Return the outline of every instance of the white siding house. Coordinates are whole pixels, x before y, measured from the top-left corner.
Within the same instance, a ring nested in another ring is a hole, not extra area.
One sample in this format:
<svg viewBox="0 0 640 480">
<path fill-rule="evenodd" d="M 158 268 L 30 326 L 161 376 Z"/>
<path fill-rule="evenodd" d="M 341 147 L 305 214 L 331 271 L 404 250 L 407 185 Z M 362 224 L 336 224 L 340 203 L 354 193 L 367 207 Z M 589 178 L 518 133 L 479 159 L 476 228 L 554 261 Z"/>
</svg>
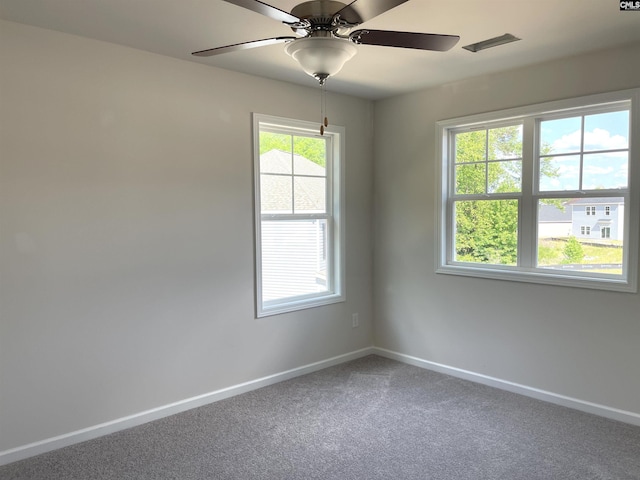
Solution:
<svg viewBox="0 0 640 480">
<path fill-rule="evenodd" d="M 623 236 L 624 202 L 622 197 L 609 197 L 605 198 L 573 199 L 566 202 L 563 210 L 553 205 L 540 205 L 538 216 L 538 238 L 558 237 L 562 238 L 572 236 L 579 238 L 622 240 Z"/>
<path fill-rule="evenodd" d="M 604 198 L 576 199 L 568 202 L 572 213 L 572 235 L 578 238 L 607 239 L 618 240 L 623 240 L 624 201 L 622 197 L 616 197 L 614 198 Z"/>
</svg>

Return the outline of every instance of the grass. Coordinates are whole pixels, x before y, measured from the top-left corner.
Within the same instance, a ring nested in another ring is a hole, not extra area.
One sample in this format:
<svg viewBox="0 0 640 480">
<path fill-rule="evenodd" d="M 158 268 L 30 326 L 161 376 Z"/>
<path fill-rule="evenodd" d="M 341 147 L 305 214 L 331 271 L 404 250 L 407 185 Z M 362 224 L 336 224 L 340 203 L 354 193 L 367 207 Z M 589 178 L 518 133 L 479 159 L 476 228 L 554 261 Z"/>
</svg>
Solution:
<svg viewBox="0 0 640 480">
<path fill-rule="evenodd" d="M 584 256 L 580 264 L 621 264 L 623 253 L 622 242 L 618 241 L 610 241 L 606 243 L 600 244 L 590 241 L 586 242 L 578 239 L 582 246 Z M 557 265 L 567 263 L 563 252 L 567 241 L 563 239 L 540 239 L 538 246 L 538 262 L 540 266 Z M 606 273 L 611 273 L 614 271 L 607 269 L 605 270 L 591 270 Z"/>
<path fill-rule="evenodd" d="M 540 267 L 573 264 L 580 264 L 585 265 L 596 264 L 622 264 L 623 254 L 622 241 L 616 240 L 610 240 L 602 241 L 595 239 L 583 240 L 577 239 L 581 245 L 584 255 L 581 261 L 568 261 L 564 254 L 565 248 L 568 239 L 553 238 L 540 238 L 538 244 L 538 264 Z M 621 268 L 588 268 L 587 272 L 619 275 L 623 273 Z M 478 260 L 471 256 L 458 256 L 457 261 L 480 263 Z M 497 261 L 493 264 L 501 264 L 501 262 Z"/>
</svg>

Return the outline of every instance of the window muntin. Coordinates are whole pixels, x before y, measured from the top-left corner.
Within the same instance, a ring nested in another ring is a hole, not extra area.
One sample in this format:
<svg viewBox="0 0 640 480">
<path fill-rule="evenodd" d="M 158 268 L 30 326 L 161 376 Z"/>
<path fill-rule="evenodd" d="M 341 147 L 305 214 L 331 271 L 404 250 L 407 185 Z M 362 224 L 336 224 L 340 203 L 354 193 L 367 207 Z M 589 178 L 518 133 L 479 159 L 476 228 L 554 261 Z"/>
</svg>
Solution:
<svg viewBox="0 0 640 480">
<path fill-rule="evenodd" d="M 439 222 L 438 272 L 635 292 L 637 274 L 638 214 L 630 215 L 630 206 L 638 204 L 638 169 L 630 159 L 638 156 L 630 150 L 635 133 L 630 129 L 631 117 L 637 115 L 639 90 L 634 90 L 480 115 L 437 123 L 443 162 Z M 522 124 L 520 189 L 490 189 L 489 170 L 491 151 L 488 131 L 518 124 Z M 497 199 L 514 201 L 509 214 L 515 225 L 507 227 L 506 216 L 490 215 L 477 208 L 469 215 L 471 202 L 489 204 Z M 463 153 L 484 150 L 486 154 L 463 157 L 459 154 L 458 138 L 472 138 L 471 131 L 478 141 L 475 145 L 464 144 Z M 506 254 L 514 245 L 515 236 L 516 261 L 505 261 Z M 469 184 L 467 177 L 480 178 L 485 175 L 484 189 L 480 181 Z M 476 165 L 476 171 L 463 171 L 471 165 Z"/>
<path fill-rule="evenodd" d="M 254 149 L 256 229 L 256 292 L 258 317 L 343 301 L 344 256 L 342 252 L 343 247 L 341 166 L 343 127 L 328 128 L 322 136 L 317 134 L 317 124 L 254 114 Z"/>
<path fill-rule="evenodd" d="M 629 122 L 629 109 L 624 106 L 622 110 L 560 118 L 549 120 L 541 120 L 539 124 L 539 143 L 540 161 L 538 165 L 552 167 L 540 172 L 540 191 L 615 189 L 626 188 L 628 183 Z"/>
<path fill-rule="evenodd" d="M 488 128 L 464 129 L 452 131 L 451 138 L 451 147 L 453 156 L 452 171 L 455 178 L 451 205 L 455 228 L 453 237 L 452 254 L 453 261 L 483 264 L 516 265 L 517 255 L 519 198 L 522 187 L 522 123 L 515 123 Z"/>
<path fill-rule="evenodd" d="M 513 192 L 521 191 L 522 153 L 522 125 L 510 125 L 500 127 L 456 132 L 453 137 L 455 180 L 455 193 L 460 195 L 487 194 Z"/>
</svg>

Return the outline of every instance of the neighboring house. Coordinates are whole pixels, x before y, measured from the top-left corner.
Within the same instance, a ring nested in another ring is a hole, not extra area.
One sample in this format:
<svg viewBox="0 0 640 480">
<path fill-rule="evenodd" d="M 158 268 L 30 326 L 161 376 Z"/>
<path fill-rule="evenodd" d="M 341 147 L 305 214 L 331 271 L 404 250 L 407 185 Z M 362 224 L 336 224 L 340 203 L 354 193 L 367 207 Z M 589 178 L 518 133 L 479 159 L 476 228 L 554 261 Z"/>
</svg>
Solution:
<svg viewBox="0 0 640 480">
<path fill-rule="evenodd" d="M 563 210 L 552 204 L 540 204 L 538 212 L 538 238 L 563 237 L 569 237 L 572 233 L 572 209 L 565 205 Z"/>
<path fill-rule="evenodd" d="M 289 221 L 262 221 L 262 231 L 263 297 L 266 301 L 278 299 L 295 293 L 303 295 L 326 290 L 327 253 L 326 249 L 327 223 L 325 219 L 311 219 L 303 217 Z M 260 184 L 262 213 L 268 215 L 317 213 L 326 211 L 325 184 L 327 180 L 325 168 L 300 155 L 278 150 L 272 150 L 260 155 L 261 175 Z M 290 260 L 286 264 L 281 261 L 284 256 Z"/>
<path fill-rule="evenodd" d="M 564 203 L 564 211 L 552 205 L 541 205 L 539 210 L 538 229 L 538 236 L 542 238 L 556 236 L 561 237 L 574 236 L 578 238 L 606 239 L 623 240 L 624 199 L 621 197 L 608 197 L 606 198 L 572 199 Z"/>
<path fill-rule="evenodd" d="M 624 202 L 622 197 L 615 197 L 613 198 L 605 198 L 575 199 L 568 202 L 568 206 L 572 207 L 572 235 L 581 238 L 608 239 L 623 240 L 623 235 Z"/>
</svg>

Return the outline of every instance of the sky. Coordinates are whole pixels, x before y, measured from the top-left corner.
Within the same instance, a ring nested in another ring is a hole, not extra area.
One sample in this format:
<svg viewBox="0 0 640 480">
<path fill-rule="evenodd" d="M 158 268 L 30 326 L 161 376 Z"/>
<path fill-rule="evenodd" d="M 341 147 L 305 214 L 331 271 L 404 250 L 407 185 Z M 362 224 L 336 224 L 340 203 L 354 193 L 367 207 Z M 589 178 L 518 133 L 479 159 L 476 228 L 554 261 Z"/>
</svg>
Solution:
<svg viewBox="0 0 640 480">
<path fill-rule="evenodd" d="M 557 167 L 558 177 L 540 176 L 540 191 L 549 191 L 627 188 L 628 178 L 629 111 L 602 113 L 584 116 L 584 135 L 582 128 L 582 116 L 542 121 L 540 125 L 541 147 L 549 146 L 554 155 L 548 160 L 552 167 Z"/>
</svg>

